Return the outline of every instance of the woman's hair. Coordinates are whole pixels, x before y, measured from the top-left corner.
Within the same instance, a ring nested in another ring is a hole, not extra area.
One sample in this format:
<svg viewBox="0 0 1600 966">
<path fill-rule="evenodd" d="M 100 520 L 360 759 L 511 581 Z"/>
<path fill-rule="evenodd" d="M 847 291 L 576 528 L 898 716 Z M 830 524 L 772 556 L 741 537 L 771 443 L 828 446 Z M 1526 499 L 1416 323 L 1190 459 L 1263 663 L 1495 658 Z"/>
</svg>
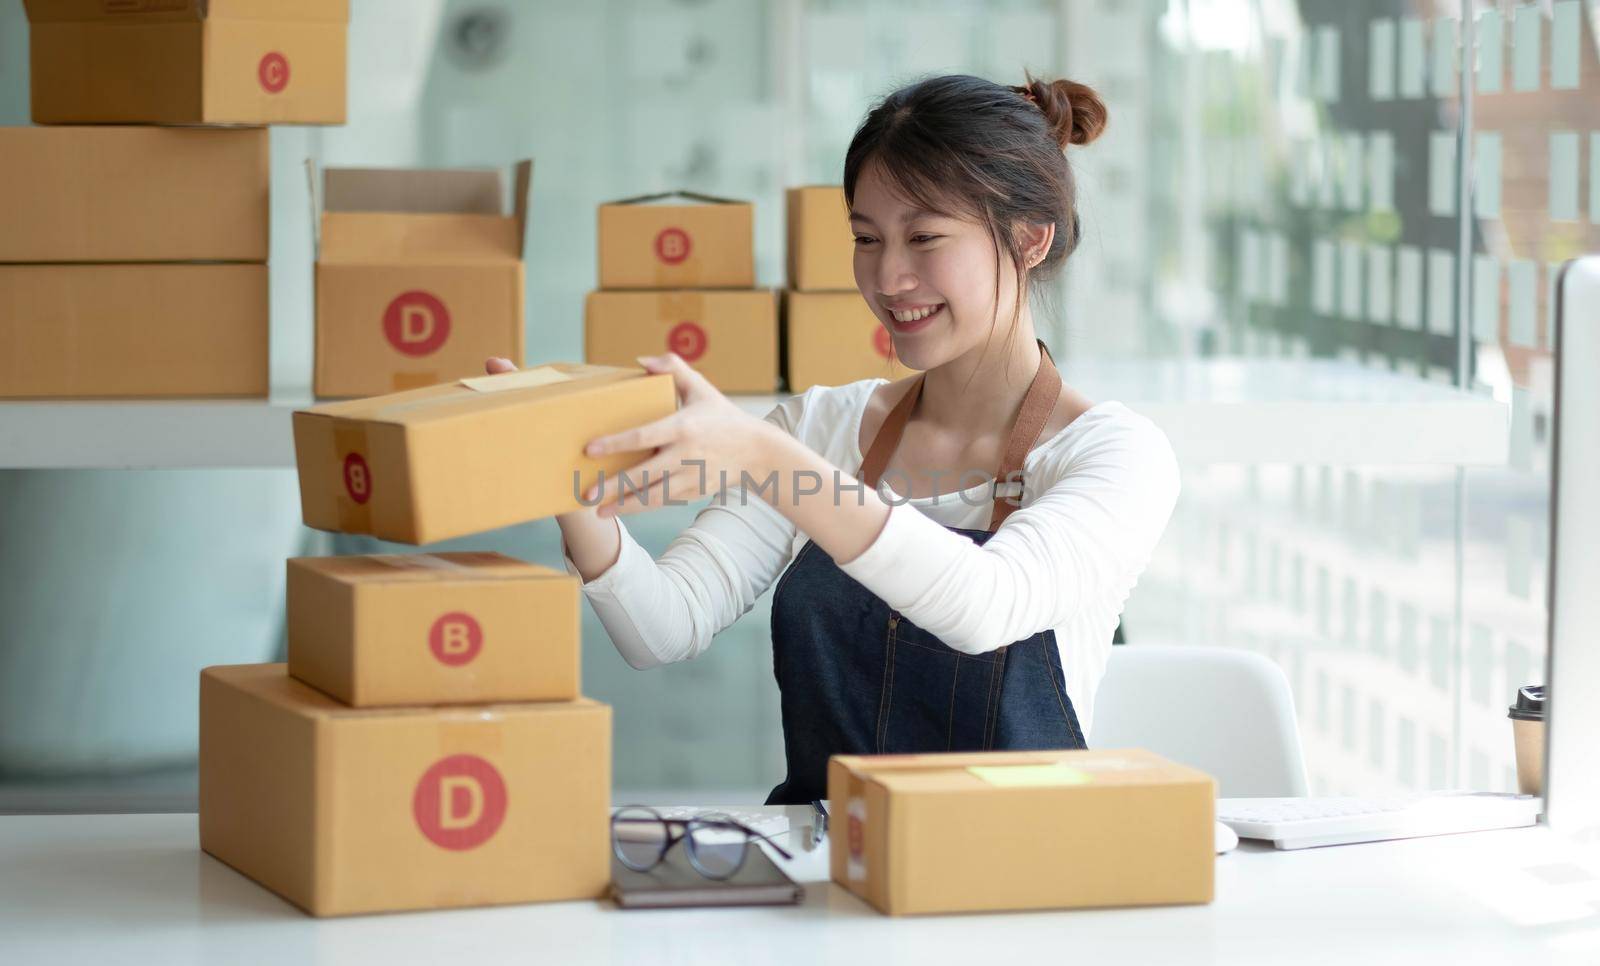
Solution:
<svg viewBox="0 0 1600 966">
<path fill-rule="evenodd" d="M 1107 108 L 1091 87 L 1068 80 L 1041 81 L 1028 74 L 1022 86 L 1004 86 L 970 75 L 937 76 L 893 91 L 869 112 L 854 136 L 844 159 L 844 194 L 852 205 L 857 181 L 866 164 L 875 160 L 892 189 L 914 204 L 927 209 L 976 219 L 988 229 L 997 244 L 996 306 L 999 301 L 999 254 L 1006 252 L 1017 270 L 1018 295 L 1012 321 L 1013 330 L 1030 282 L 1052 277 L 1080 240 L 1074 177 L 1063 151 L 1070 145 L 1086 145 L 1099 136 L 1107 125 Z M 1030 271 L 1018 229 L 1022 224 L 1056 225 L 1050 250 Z"/>
</svg>

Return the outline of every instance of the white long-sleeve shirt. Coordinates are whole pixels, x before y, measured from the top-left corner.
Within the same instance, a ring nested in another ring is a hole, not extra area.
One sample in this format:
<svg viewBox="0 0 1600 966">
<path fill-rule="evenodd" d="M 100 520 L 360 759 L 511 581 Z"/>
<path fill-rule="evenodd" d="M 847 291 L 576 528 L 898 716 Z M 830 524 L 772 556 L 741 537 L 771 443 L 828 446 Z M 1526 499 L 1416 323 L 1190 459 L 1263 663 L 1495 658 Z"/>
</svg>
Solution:
<svg viewBox="0 0 1600 966">
<path fill-rule="evenodd" d="M 893 472 L 878 487 L 891 509 L 883 530 L 866 550 L 840 569 L 908 619 L 959 651 L 982 653 L 1053 628 L 1068 691 L 1083 733 L 1090 733 L 1094 702 L 1120 612 L 1172 514 L 1179 488 L 1179 470 L 1168 439 L 1154 424 L 1116 401 L 1095 405 L 1027 454 L 1021 504 L 982 547 L 944 527 L 985 530 L 993 508 L 991 482 L 930 498 L 905 499 L 892 491 Z M 654 561 L 618 520 L 622 546 L 616 563 L 581 588 L 624 659 L 637 669 L 689 659 L 707 650 L 714 635 L 751 609 L 756 599 L 773 584 L 808 538 L 774 507 L 732 481 Z M 837 387 L 815 387 L 782 402 L 766 417 L 850 476 L 860 472 L 860 423 L 871 393 L 886 380 L 869 379 Z M 840 500 L 857 498 L 847 489 Z M 568 556 L 567 570 L 579 573 Z"/>
</svg>

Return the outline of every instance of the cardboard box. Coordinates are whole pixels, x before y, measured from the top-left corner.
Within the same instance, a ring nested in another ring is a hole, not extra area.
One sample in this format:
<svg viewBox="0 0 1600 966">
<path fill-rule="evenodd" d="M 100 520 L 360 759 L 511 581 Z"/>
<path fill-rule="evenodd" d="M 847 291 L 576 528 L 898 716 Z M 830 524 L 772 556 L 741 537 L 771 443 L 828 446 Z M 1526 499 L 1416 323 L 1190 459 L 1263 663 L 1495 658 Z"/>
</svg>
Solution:
<svg viewBox="0 0 1600 966">
<path fill-rule="evenodd" d="M 286 124 L 342 124 L 345 119 L 348 3 L 344 0 L 24 0 L 30 26 L 32 120 L 37 123 Z"/>
<path fill-rule="evenodd" d="M 640 196 L 600 205 L 598 215 L 599 288 L 603 289 L 752 288 L 755 284 L 753 236 L 753 207 L 750 203 L 685 192 Z M 676 197 L 693 203 L 658 203 Z"/>
<path fill-rule="evenodd" d="M 604 471 L 609 477 L 644 460 L 647 451 L 615 453 L 593 459 L 582 454 L 589 440 L 661 419 L 677 410 L 672 376 L 631 369 L 558 363 L 500 375 L 479 377 L 385 396 L 320 405 L 294 413 L 293 427 L 304 520 L 308 526 L 418 544 L 485 531 L 578 509 L 581 495 Z"/>
<path fill-rule="evenodd" d="M 800 393 L 815 385 L 836 386 L 867 378 L 900 379 L 915 372 L 897 359 L 890 334 L 858 292 L 784 292 L 784 370 L 789 393 Z"/>
<path fill-rule="evenodd" d="M 585 357 L 587 362 L 609 365 L 634 364 L 638 356 L 675 351 L 724 393 L 773 393 L 777 389 L 779 360 L 776 294 L 769 290 L 725 291 L 678 290 L 641 292 L 592 291 L 587 297 L 585 315 Z"/>
<path fill-rule="evenodd" d="M 202 849 L 316 916 L 600 897 L 609 883 L 610 708 L 590 700 L 450 708 L 350 709 L 289 676 L 283 664 L 212 666 L 200 675 L 199 830 Z"/>
<path fill-rule="evenodd" d="M 265 396 L 269 387 L 267 266 L 260 264 L 62 264 L 54 265 L 0 265 L 0 397 Z"/>
<path fill-rule="evenodd" d="M 1141 750 L 1088 750 L 832 757 L 827 788 L 832 810 L 831 879 L 887 914 L 903 914 L 1204 903 L 1213 900 L 1215 782 L 1209 775 Z"/>
<path fill-rule="evenodd" d="M 521 365 L 524 345 L 524 268 L 522 260 L 532 163 L 524 160 L 514 167 L 512 213 L 504 215 L 500 173 L 493 170 L 334 169 L 323 171 L 316 270 L 315 393 L 318 397 L 355 397 L 382 394 L 482 374 L 485 358 L 502 355 Z M 318 194 L 314 168 L 312 173 L 314 205 Z"/>
<path fill-rule="evenodd" d="M 6 229 L 0 232 L 0 262 L 58 262 L 267 261 L 269 250 L 269 150 L 267 129 L 184 129 L 149 127 L 0 127 L 0 211 L 5 212 Z"/>
<path fill-rule="evenodd" d="M 579 697 L 579 581 L 571 575 L 490 552 L 295 558 L 287 562 L 288 673 L 353 707 L 515 701 L 563 701 Z"/>
<path fill-rule="evenodd" d="M 853 265 L 854 255 L 854 233 L 849 222 L 849 211 L 841 186 L 806 186 L 790 188 L 786 193 L 787 257 L 788 284 L 791 289 L 807 291 L 857 291 Z"/>
</svg>

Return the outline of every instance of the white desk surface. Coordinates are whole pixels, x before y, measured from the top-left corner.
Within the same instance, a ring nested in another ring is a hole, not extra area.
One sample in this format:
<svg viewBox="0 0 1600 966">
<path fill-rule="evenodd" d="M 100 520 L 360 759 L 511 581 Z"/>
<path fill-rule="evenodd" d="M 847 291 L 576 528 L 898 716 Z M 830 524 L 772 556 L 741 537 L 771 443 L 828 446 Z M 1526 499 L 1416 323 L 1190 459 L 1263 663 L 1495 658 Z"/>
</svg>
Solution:
<svg viewBox="0 0 1600 966">
<path fill-rule="evenodd" d="M 1572 846 L 1543 827 L 1292 852 L 1250 844 L 1217 859 L 1216 902 L 1203 906 L 902 918 L 886 918 L 827 880 L 826 849 L 800 854 L 788 871 L 808 889 L 800 907 L 619 912 L 607 902 L 591 901 L 318 920 L 310 917 L 198 850 L 195 815 L 0 816 L 0 963 L 363 963 L 719 963 L 979 964 L 1328 964 L 1433 963 L 1468 964 L 1600 963 L 1600 882 L 1574 863 Z M 808 808 L 790 812 L 794 826 L 809 825 Z"/>
</svg>

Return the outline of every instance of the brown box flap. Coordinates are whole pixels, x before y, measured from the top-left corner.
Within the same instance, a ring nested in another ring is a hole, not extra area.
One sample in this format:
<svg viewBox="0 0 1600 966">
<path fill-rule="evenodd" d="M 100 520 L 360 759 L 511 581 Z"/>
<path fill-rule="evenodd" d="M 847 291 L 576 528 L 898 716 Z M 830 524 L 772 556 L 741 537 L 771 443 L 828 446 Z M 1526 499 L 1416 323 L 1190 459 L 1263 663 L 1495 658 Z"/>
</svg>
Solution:
<svg viewBox="0 0 1600 966">
<path fill-rule="evenodd" d="M 393 394 L 322 404 L 300 411 L 310 415 L 403 425 L 417 425 L 582 392 L 594 391 L 608 384 L 634 378 L 670 378 L 649 375 L 643 369 L 571 363 L 554 363 L 516 372 L 453 382 Z M 554 376 L 547 381 L 529 385 L 529 380 L 541 375 Z"/>
<path fill-rule="evenodd" d="M 464 705 L 455 709 L 439 706 L 405 706 L 370 708 L 353 708 L 290 676 L 285 663 L 210 666 L 203 669 L 202 675 L 303 716 L 315 718 L 386 718 L 428 716 L 437 718 L 443 726 L 449 726 L 452 720 L 474 720 L 597 712 L 608 708 L 603 703 L 584 697 L 569 701 L 528 702 Z"/>
<path fill-rule="evenodd" d="M 348 0 L 23 0 L 28 18 L 33 23 L 104 21 L 141 23 L 197 21 L 209 18 L 335 23 L 349 21 Z"/>
<path fill-rule="evenodd" d="M 506 215 L 500 174 L 497 170 L 325 168 L 319 186 L 314 162 L 308 160 L 317 259 L 331 262 L 520 260 L 525 246 L 532 161 L 524 159 L 512 168 L 512 211 Z"/>
<path fill-rule="evenodd" d="M 544 579 L 573 580 L 563 571 L 523 561 L 495 552 L 444 552 L 436 553 L 358 555 L 292 558 L 288 565 L 306 569 L 343 583 L 436 583 L 443 579 L 454 582 Z"/>
<path fill-rule="evenodd" d="M 647 204 L 665 201 L 669 199 L 682 199 L 698 204 L 737 205 L 750 205 L 751 201 L 732 199 L 685 190 L 663 192 L 642 195 L 601 203 L 605 205 L 630 205 Z"/>
<path fill-rule="evenodd" d="M 1173 762 L 1144 749 L 1071 750 L 871 756 L 839 756 L 835 759 L 852 773 L 892 791 L 917 792 L 964 792 L 1010 788 L 1053 789 L 1183 783 L 1213 783 L 1213 779 L 1203 771 Z M 1002 774 L 1008 769 L 1054 769 L 1060 767 L 1065 780 L 1005 785 L 987 779 L 971 769 L 993 769 Z"/>
<path fill-rule="evenodd" d="M 322 204 L 326 212 L 381 212 L 503 214 L 500 172 L 493 170 L 408 169 L 396 168 L 324 168 Z"/>
</svg>

